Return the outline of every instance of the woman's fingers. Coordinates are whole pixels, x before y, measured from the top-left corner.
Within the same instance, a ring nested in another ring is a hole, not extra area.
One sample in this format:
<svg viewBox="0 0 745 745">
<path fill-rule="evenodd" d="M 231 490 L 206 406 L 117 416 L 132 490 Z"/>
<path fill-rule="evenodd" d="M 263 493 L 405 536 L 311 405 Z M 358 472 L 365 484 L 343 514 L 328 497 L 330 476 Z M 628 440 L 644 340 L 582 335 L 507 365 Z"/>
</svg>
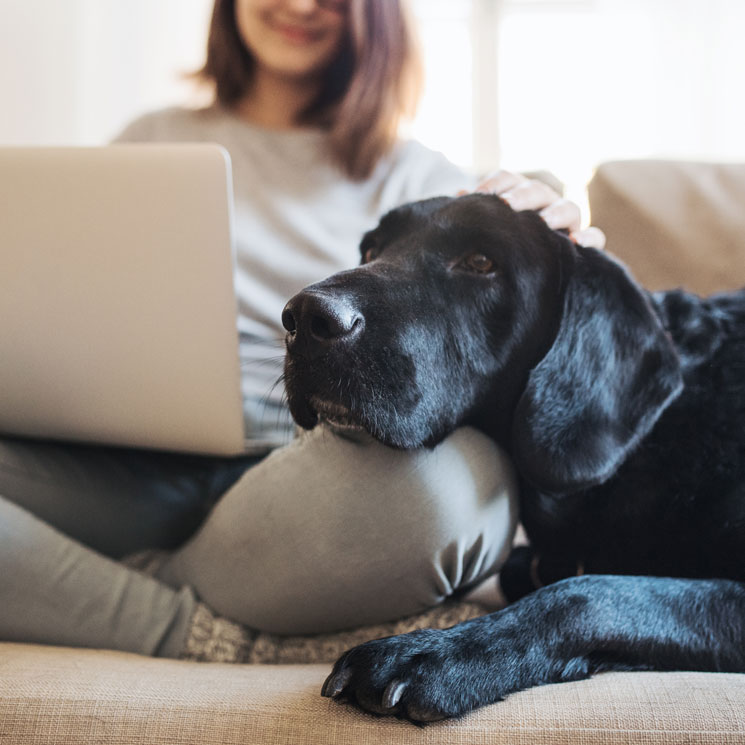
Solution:
<svg viewBox="0 0 745 745">
<path fill-rule="evenodd" d="M 514 209 L 518 211 L 527 210 L 542 210 L 557 202 L 562 201 L 561 196 L 553 189 L 542 181 L 535 179 L 530 179 L 522 175 L 502 170 L 491 175 L 482 181 L 476 189 L 477 192 L 495 193 L 505 200 Z"/>
<path fill-rule="evenodd" d="M 533 179 L 527 179 L 498 195 L 516 211 L 531 210 L 540 211 L 561 200 L 561 196 L 553 189 L 541 181 Z"/>
<path fill-rule="evenodd" d="M 606 244 L 606 237 L 603 231 L 596 227 L 588 227 L 581 230 L 575 231 L 570 234 L 571 239 L 576 243 L 583 246 L 603 250 Z"/>
<path fill-rule="evenodd" d="M 497 194 L 516 211 L 529 210 L 538 211 L 541 216 L 552 229 L 568 231 L 573 241 L 581 245 L 603 250 L 607 239 L 601 229 L 593 227 L 581 228 L 582 217 L 580 207 L 573 202 L 562 197 L 552 188 L 542 181 L 507 171 L 500 170 L 484 179 L 474 191 Z"/>
<path fill-rule="evenodd" d="M 527 177 L 504 170 L 499 170 L 486 177 L 475 189 L 476 192 L 493 193 L 501 195 L 519 185 L 529 181 Z"/>
<path fill-rule="evenodd" d="M 566 199 L 558 198 L 540 211 L 540 215 L 549 226 L 554 229 L 565 229 L 571 232 L 579 231 L 581 226 L 581 212 L 579 206 L 572 202 Z"/>
</svg>

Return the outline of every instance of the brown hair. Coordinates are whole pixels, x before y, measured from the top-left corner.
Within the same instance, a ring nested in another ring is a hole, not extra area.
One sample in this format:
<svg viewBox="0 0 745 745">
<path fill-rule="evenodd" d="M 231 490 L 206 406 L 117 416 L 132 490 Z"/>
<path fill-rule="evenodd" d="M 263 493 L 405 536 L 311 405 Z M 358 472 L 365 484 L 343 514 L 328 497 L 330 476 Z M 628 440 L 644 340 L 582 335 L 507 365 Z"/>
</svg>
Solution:
<svg viewBox="0 0 745 745">
<path fill-rule="evenodd" d="M 328 129 L 333 151 L 343 169 L 352 179 L 363 179 L 369 175 L 381 157 L 389 152 L 395 141 L 399 123 L 404 115 L 413 115 L 421 89 L 421 63 L 411 20 L 403 0 L 350 0 L 347 34 L 337 56 L 327 69 L 322 87 L 317 97 L 303 113 L 298 123 L 322 125 Z M 242 42 L 235 19 L 235 0 L 215 0 L 209 31 L 206 62 L 195 76 L 213 85 L 217 101 L 228 109 L 234 107 L 248 90 L 254 69 L 254 57 Z"/>
</svg>

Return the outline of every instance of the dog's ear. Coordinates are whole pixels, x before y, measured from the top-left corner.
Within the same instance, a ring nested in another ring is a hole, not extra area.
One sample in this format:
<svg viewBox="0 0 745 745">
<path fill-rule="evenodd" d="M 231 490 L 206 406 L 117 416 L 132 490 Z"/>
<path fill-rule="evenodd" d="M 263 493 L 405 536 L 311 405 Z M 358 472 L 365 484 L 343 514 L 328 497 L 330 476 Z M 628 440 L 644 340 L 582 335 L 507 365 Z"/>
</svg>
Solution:
<svg viewBox="0 0 745 745">
<path fill-rule="evenodd" d="M 554 341 L 547 354 L 530 373 L 525 390 L 518 402 L 513 423 L 513 455 L 518 469 L 532 486 L 546 492 L 569 492 L 599 484 L 612 475 L 644 435 L 648 433 L 664 409 L 682 387 L 680 363 L 672 343 L 649 304 L 649 300 L 621 266 L 594 249 L 576 247 L 573 261 L 566 287 L 562 318 Z"/>
</svg>

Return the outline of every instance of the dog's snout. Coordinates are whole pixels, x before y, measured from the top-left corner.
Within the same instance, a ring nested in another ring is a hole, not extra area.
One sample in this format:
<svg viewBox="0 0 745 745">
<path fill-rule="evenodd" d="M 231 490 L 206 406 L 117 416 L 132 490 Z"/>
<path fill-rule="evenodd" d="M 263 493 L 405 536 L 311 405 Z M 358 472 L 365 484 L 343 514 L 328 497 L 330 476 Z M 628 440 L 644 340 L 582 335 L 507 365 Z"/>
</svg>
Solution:
<svg viewBox="0 0 745 745">
<path fill-rule="evenodd" d="M 323 293 L 304 290 L 289 301 L 283 310 L 282 317 L 283 326 L 288 332 L 288 344 L 300 344 L 309 355 L 324 353 L 332 344 L 351 341 L 361 333 L 364 325 L 363 315 L 349 298 Z"/>
</svg>

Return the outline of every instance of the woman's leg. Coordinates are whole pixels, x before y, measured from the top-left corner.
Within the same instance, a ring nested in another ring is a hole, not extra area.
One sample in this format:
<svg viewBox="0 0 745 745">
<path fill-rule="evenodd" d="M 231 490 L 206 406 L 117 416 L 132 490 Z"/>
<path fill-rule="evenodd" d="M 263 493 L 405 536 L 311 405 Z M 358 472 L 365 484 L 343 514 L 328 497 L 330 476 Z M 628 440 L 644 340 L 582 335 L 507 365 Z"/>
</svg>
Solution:
<svg viewBox="0 0 745 745">
<path fill-rule="evenodd" d="M 114 649 L 152 655 L 175 657 L 182 653 L 196 603 L 190 588 L 175 590 L 160 582 L 130 569 L 72 540 L 17 505 L 0 497 L 0 640 Z"/>
<path fill-rule="evenodd" d="M 356 442 L 320 429 L 276 453 L 228 493 L 198 536 L 162 567 L 169 583 L 191 583 L 219 612 L 257 628 L 284 633 L 314 632 L 373 623 L 419 612 L 498 568 L 506 555 L 515 522 L 514 488 L 509 465 L 491 441 L 472 430 L 461 430 L 433 451 L 396 452 L 369 440 Z M 0 500 L 0 639 L 101 647 L 168 656 L 180 655 L 195 607 L 190 589 L 176 591 L 87 549 L 7 500 Z M 0 448 L 0 476 L 8 483 L 25 486 L 15 494 L 55 510 L 55 463 L 60 497 L 76 496 L 70 485 L 77 477 L 85 504 L 102 513 L 101 518 L 81 512 L 72 525 L 84 524 L 95 532 L 100 518 L 114 531 L 105 508 L 96 508 L 94 479 L 85 479 L 84 459 L 71 471 L 61 466 L 56 449 L 35 461 L 44 467 L 35 472 L 23 442 L 22 452 Z M 114 504 L 129 507 L 126 490 Z M 69 515 L 60 501 L 61 520 Z M 103 478 L 101 495 L 109 495 Z M 38 475 L 39 486 L 27 486 Z"/>
<path fill-rule="evenodd" d="M 102 556 L 118 556 L 147 548 L 179 545 L 196 529 L 213 503 L 256 459 L 222 459 L 8 438 L 0 439 L 0 640 L 111 648 L 151 655 L 179 656 L 196 603 L 190 589 L 177 590 Z"/>
<path fill-rule="evenodd" d="M 174 586 L 189 585 L 216 612 L 258 630 L 283 634 L 316 633 L 377 623 L 420 612 L 499 569 L 508 552 L 517 520 L 516 487 L 508 459 L 490 439 L 470 428 L 459 429 L 433 450 L 397 451 L 368 438 L 350 439 L 320 426 L 256 465 L 219 501 L 198 533 L 162 564 L 156 575 Z"/>
<path fill-rule="evenodd" d="M 0 495 L 22 507 L 69 536 L 106 555 L 116 557 L 153 547 L 170 548 L 180 544 L 195 531 L 216 499 L 228 489 L 257 458 L 226 459 L 77 444 L 47 442 L 8 437 L 0 439 Z"/>
</svg>

